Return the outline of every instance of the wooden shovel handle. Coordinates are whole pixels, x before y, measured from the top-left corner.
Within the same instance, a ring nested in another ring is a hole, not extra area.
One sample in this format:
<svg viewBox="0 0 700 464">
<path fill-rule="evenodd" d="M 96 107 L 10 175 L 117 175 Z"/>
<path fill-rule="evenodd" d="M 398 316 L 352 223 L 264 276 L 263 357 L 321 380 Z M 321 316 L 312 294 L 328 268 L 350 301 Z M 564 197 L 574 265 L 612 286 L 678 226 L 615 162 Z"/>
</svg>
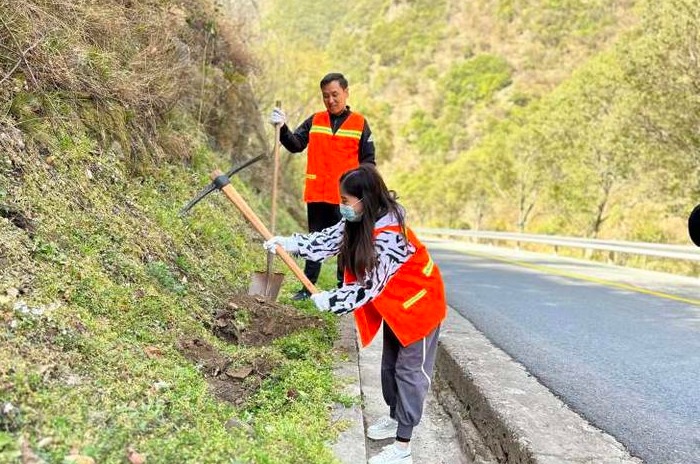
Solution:
<svg viewBox="0 0 700 464">
<path fill-rule="evenodd" d="M 277 192 L 278 188 L 279 169 L 280 159 L 279 161 L 280 153 L 280 142 L 281 124 L 277 123 L 275 127 L 273 157 L 273 175 L 272 188 L 271 211 L 270 231 L 274 234 L 276 229 Z M 275 104 L 276 108 L 281 108 L 281 101 L 277 100 Z"/>
<path fill-rule="evenodd" d="M 230 183 L 221 189 L 224 194 L 241 212 L 244 216 L 258 232 L 262 235 L 265 240 L 271 239 L 273 235 L 252 209 Z M 309 280 L 293 259 L 279 244 L 276 248 L 277 254 L 311 294 L 319 293 L 318 289 Z M 223 174 L 220 170 L 214 170 L 211 175 L 212 180 Z"/>
</svg>

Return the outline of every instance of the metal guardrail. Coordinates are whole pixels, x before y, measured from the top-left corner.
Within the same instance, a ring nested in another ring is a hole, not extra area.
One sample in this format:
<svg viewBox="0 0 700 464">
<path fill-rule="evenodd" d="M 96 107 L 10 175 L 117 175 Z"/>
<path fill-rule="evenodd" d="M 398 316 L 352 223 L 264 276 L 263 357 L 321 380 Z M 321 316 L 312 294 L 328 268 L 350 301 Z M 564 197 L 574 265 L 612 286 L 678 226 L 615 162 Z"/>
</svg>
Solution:
<svg viewBox="0 0 700 464">
<path fill-rule="evenodd" d="M 526 234 L 503 232 L 481 231 L 435 228 L 415 228 L 416 233 L 423 235 L 445 236 L 450 237 L 470 238 L 476 241 L 485 240 L 544 244 L 554 247 L 556 253 L 559 247 L 565 247 L 601 251 L 607 251 L 611 253 L 621 253 L 691 261 L 700 261 L 700 248 L 692 246 L 609 240 L 591 239 L 550 235 Z"/>
</svg>

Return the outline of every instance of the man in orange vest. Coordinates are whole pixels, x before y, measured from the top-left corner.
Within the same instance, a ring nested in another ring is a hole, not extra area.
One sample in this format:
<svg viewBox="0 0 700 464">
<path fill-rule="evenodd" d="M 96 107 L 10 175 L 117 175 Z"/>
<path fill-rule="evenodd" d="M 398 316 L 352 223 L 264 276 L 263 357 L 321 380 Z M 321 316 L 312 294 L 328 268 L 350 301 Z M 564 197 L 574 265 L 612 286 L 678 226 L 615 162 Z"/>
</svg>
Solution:
<svg viewBox="0 0 700 464">
<path fill-rule="evenodd" d="M 338 182 L 343 173 L 363 163 L 375 164 L 375 150 L 371 131 L 368 123 L 362 115 L 352 112 L 346 103 L 349 93 L 347 79 L 341 73 L 329 73 L 321 80 L 320 87 L 326 111 L 316 113 L 304 121 L 295 131 L 291 132 L 286 124 L 286 116 L 280 108 L 274 108 L 270 117 L 271 124 L 281 124 L 280 141 L 285 148 L 293 153 L 299 153 L 308 148 L 304 200 L 307 204 L 308 232 L 317 232 L 334 225 L 340 220 Z M 317 282 L 321 267 L 321 262 L 306 260 L 304 272 L 311 282 Z M 292 298 L 296 300 L 309 298 L 309 292 L 303 287 Z M 342 284 L 342 271 L 339 267 L 337 272 L 338 286 Z"/>
</svg>

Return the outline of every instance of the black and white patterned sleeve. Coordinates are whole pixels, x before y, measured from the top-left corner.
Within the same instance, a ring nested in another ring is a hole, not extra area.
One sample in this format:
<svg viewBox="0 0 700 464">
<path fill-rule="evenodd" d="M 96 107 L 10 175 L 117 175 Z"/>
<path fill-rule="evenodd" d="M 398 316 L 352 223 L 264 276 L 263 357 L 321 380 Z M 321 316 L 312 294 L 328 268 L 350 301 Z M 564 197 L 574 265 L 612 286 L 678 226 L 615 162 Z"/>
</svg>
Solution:
<svg viewBox="0 0 700 464">
<path fill-rule="evenodd" d="M 363 283 L 350 284 L 329 292 L 330 311 L 338 315 L 346 314 L 368 303 L 380 294 L 390 279 L 399 269 L 415 252 L 415 248 L 406 242 L 401 234 L 391 231 L 383 231 L 375 239 L 375 248 L 378 258 L 377 266 L 367 277 Z"/>
<path fill-rule="evenodd" d="M 296 239 L 298 250 L 295 254 L 305 259 L 312 261 L 322 261 L 338 254 L 342 241 L 345 225 L 344 219 L 336 224 L 321 231 L 307 234 L 293 234 L 293 238 Z"/>
</svg>

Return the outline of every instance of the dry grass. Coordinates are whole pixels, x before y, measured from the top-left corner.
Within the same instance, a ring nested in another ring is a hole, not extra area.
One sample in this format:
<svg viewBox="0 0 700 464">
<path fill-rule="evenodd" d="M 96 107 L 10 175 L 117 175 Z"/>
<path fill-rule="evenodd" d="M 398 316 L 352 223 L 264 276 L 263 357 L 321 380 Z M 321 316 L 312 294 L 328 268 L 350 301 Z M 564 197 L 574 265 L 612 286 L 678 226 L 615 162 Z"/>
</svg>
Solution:
<svg viewBox="0 0 700 464">
<path fill-rule="evenodd" d="M 243 46 L 238 28 L 231 18 L 226 18 L 210 0 L 161 1 L 157 0 L 0 0 L 0 112 L 13 118 L 18 126 L 31 137 L 43 144 L 74 132 L 74 128 L 88 128 L 104 148 L 114 147 L 115 141 L 134 169 L 140 170 L 153 163 L 188 159 L 197 140 L 212 138 L 226 151 L 243 149 L 235 143 L 249 143 L 247 138 L 228 135 L 250 131 L 250 125 L 242 116 L 241 108 L 250 108 L 252 96 L 244 87 L 253 65 Z"/>
</svg>

